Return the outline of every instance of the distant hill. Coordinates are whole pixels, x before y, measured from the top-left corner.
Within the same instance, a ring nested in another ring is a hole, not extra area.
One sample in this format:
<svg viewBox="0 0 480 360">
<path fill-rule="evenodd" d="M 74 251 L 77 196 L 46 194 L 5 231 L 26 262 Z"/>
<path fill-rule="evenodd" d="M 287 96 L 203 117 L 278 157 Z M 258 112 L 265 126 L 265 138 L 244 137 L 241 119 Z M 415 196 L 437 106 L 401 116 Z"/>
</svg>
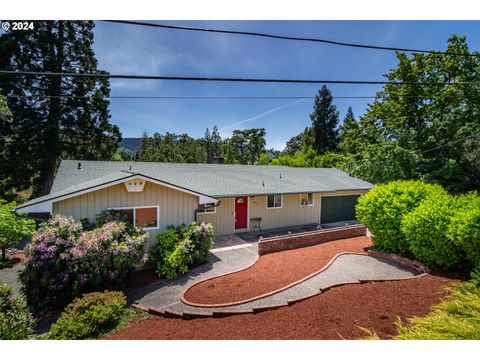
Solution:
<svg viewBox="0 0 480 360">
<path fill-rule="evenodd" d="M 142 138 L 138 137 L 133 137 L 129 138 L 123 138 L 119 145 L 119 150 L 124 150 L 132 154 L 136 154 L 139 148 Z"/>
</svg>

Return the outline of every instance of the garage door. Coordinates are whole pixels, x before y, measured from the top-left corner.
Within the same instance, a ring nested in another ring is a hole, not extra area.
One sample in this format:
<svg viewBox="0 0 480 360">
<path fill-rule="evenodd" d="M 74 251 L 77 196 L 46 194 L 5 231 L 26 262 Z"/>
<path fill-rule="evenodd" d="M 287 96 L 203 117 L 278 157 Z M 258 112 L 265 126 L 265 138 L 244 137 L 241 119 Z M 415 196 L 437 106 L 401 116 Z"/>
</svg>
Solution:
<svg viewBox="0 0 480 360">
<path fill-rule="evenodd" d="M 351 196 L 329 196 L 321 198 L 321 223 L 327 223 L 339 221 L 352 220 L 356 219 L 355 214 L 355 206 L 357 202 L 359 195 L 355 195 Z"/>
</svg>

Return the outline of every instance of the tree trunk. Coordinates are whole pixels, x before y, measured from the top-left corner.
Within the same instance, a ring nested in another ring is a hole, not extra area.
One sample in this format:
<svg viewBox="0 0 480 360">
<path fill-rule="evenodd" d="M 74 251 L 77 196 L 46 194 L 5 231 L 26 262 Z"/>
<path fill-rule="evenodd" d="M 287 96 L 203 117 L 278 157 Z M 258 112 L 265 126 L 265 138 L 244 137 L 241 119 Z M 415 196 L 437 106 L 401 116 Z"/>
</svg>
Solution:
<svg viewBox="0 0 480 360">
<path fill-rule="evenodd" d="M 5 247 L 1 247 L 1 259 L 4 263 L 6 260 L 6 249 Z"/>
<path fill-rule="evenodd" d="M 48 148 L 48 157 L 45 157 L 41 165 L 36 195 L 41 196 L 49 193 L 53 182 L 57 164 L 61 152 L 60 145 L 60 138 L 59 134 L 61 111 L 61 77 L 52 77 L 49 91 L 50 99 L 49 111 L 47 123 L 45 129 L 45 147 Z M 56 40 L 53 31 L 53 26 L 50 27 L 50 55 L 55 64 L 54 72 L 63 72 L 64 25 L 62 21 L 58 21 L 58 37 Z"/>
</svg>

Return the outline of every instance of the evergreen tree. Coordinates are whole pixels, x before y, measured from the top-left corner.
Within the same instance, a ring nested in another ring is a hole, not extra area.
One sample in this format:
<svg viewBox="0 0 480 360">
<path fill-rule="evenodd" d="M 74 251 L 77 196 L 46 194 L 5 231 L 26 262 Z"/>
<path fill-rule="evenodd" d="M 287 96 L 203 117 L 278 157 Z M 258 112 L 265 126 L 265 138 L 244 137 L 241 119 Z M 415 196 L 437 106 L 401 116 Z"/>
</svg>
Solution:
<svg viewBox="0 0 480 360">
<path fill-rule="evenodd" d="M 213 153 L 212 144 L 212 137 L 210 133 L 209 128 L 207 128 L 205 132 L 204 138 L 205 150 L 207 158 L 207 163 L 211 163 L 214 155 Z"/>
<path fill-rule="evenodd" d="M 7 139 L 0 163 L 0 192 L 4 193 L 15 187 L 17 191 L 34 186 L 36 195 L 43 195 L 50 191 L 57 165 L 62 158 L 95 159 L 110 159 L 116 149 L 121 137 L 118 127 L 109 123 L 109 102 L 103 98 L 110 94 L 109 80 L 105 78 L 93 79 L 46 76 L 3 76 L 0 80 L 0 85 L 5 95 L 32 96 L 9 98 L 8 104 L 13 115 L 12 122 L 2 122 L 0 129 L 0 137 Z M 92 47 L 94 21 L 36 21 L 34 31 L 8 31 L 0 36 L 0 69 L 17 71 L 36 71 L 78 73 L 98 73 L 97 62 Z M 62 95 L 71 95 L 85 98 L 62 97 Z"/>
<path fill-rule="evenodd" d="M 211 136 L 212 150 L 213 157 L 214 156 L 220 156 L 221 154 L 221 146 L 222 140 L 217 127 L 216 124 L 213 128 Z"/>
<path fill-rule="evenodd" d="M 351 107 L 348 107 L 347 113 L 339 130 L 339 146 L 341 150 L 347 153 L 356 153 L 358 149 L 358 146 L 360 134 L 360 128 L 359 124 L 355 119 L 353 111 Z"/>
<path fill-rule="evenodd" d="M 314 104 L 314 111 L 310 116 L 312 123 L 312 129 L 314 141 L 313 142 L 313 148 L 318 154 L 322 154 L 329 150 L 336 150 L 338 146 L 338 132 L 337 127 L 339 119 L 338 118 L 339 115 L 333 102 L 333 98 L 329 89 L 324 85 L 316 96 Z"/>
</svg>

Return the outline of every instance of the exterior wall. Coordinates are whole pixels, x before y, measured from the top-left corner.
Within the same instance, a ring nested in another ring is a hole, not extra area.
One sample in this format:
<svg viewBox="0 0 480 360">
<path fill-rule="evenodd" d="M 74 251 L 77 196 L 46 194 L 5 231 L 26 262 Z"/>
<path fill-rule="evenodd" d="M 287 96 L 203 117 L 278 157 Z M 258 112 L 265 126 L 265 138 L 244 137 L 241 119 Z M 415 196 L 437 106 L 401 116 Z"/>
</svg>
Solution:
<svg viewBox="0 0 480 360">
<path fill-rule="evenodd" d="M 58 202 L 53 204 L 53 214 L 60 214 L 73 217 L 78 220 L 84 218 L 88 218 L 91 222 L 95 221 L 95 215 L 108 208 L 138 206 L 159 205 L 159 229 L 151 230 L 146 231 L 150 234 L 150 239 L 149 244 L 153 243 L 156 234 L 165 230 L 168 225 L 181 225 L 182 223 L 189 224 L 194 220 L 194 212 L 198 205 L 198 197 L 176 190 L 149 182 L 146 182 L 143 192 L 127 192 L 124 184 L 119 184 Z"/>
<path fill-rule="evenodd" d="M 220 204 L 216 209 L 216 213 L 212 213 L 204 214 L 199 213 L 197 216 L 198 222 L 211 222 L 214 226 L 216 236 L 217 235 L 225 235 L 233 233 L 234 221 L 234 197 L 228 198 L 219 198 Z"/>
<path fill-rule="evenodd" d="M 262 217 L 261 226 L 261 230 L 297 225 L 316 223 L 320 223 L 321 205 L 321 196 L 333 196 L 365 194 L 367 190 L 357 190 L 355 191 L 342 191 L 318 193 L 314 193 L 314 201 L 313 206 L 300 207 L 300 194 L 289 194 L 283 195 L 282 204 L 282 208 L 266 209 L 267 196 L 255 196 L 253 200 L 248 196 L 249 206 L 249 218 Z M 225 235 L 234 233 L 234 196 L 227 198 L 221 198 L 221 203 L 216 209 L 216 213 L 204 214 L 198 214 L 198 222 L 211 222 L 214 226 L 216 235 Z M 248 221 L 251 227 L 251 222 Z"/>
</svg>

